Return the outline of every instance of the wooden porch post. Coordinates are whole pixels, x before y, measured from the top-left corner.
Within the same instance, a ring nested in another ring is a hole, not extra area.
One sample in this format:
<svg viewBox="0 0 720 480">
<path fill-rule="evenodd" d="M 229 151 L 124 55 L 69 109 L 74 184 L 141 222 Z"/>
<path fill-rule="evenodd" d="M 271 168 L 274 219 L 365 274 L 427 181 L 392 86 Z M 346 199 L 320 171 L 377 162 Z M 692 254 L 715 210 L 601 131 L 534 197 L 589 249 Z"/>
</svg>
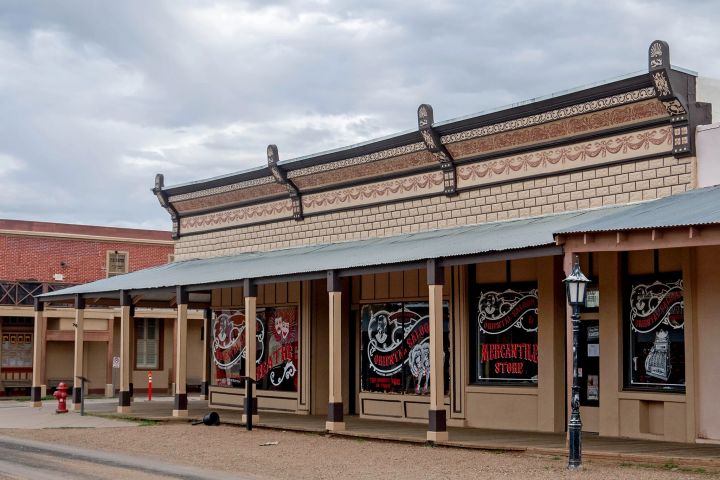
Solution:
<svg viewBox="0 0 720 480">
<path fill-rule="evenodd" d="M 129 294 L 124 291 L 120 291 L 120 298 L 121 322 L 120 329 L 120 358 L 119 393 L 119 401 L 117 409 L 117 413 L 129 413 L 131 410 L 131 400 L 130 385 L 132 366 L 131 349 L 130 324 L 134 321 L 132 300 Z"/>
<path fill-rule="evenodd" d="M 113 358 L 114 330 L 115 318 L 108 318 L 108 339 L 107 344 L 106 367 L 106 376 L 105 397 L 110 398 L 114 396 L 114 392 L 115 386 L 113 382 L 113 364 L 112 366 Z"/>
<path fill-rule="evenodd" d="M 175 417 L 186 417 L 188 413 L 186 386 L 187 346 L 187 324 L 188 294 L 184 287 L 177 287 L 176 294 L 177 312 L 176 335 L 176 360 L 175 385 L 176 383 L 173 416 Z"/>
<path fill-rule="evenodd" d="M 42 383 L 44 364 L 42 360 L 44 356 L 45 343 L 44 334 L 45 331 L 44 326 L 45 319 L 44 314 L 44 303 L 35 298 L 34 303 L 34 325 L 33 348 L 33 371 L 32 378 L 31 399 L 33 407 L 42 407 Z"/>
<path fill-rule="evenodd" d="M 72 398 L 73 402 L 73 410 L 80 410 L 81 394 L 82 383 L 81 379 L 84 375 L 83 367 L 84 353 L 84 319 L 85 299 L 80 295 L 75 295 L 75 334 L 74 367 L 73 392 Z"/>
<path fill-rule="evenodd" d="M 444 269 L 432 258 L 427 264 L 427 281 L 429 289 L 429 326 L 430 348 L 430 398 L 429 421 L 427 440 L 434 442 L 448 440 L 446 413 L 444 403 L 444 387 L 443 314 L 443 299 Z"/>
<path fill-rule="evenodd" d="M 327 282 L 327 287 L 329 299 L 329 393 L 328 416 L 326 423 L 326 429 L 330 431 L 341 431 L 345 429 L 343 414 L 342 383 L 342 351 L 341 322 L 342 311 L 341 304 L 341 287 L 340 280 L 335 271 L 328 271 Z"/>
<path fill-rule="evenodd" d="M 254 380 L 246 384 L 246 394 L 244 407 L 241 421 L 246 424 L 248 411 L 252 416 L 251 421 L 256 424 L 259 420 L 255 380 L 257 380 L 256 372 L 257 366 L 256 362 L 257 336 L 256 320 L 257 312 L 257 285 L 250 279 L 246 279 L 243 286 L 245 310 L 245 366 L 244 377 Z M 252 392 L 252 402 L 249 402 L 249 397 L 248 392 Z"/>
<path fill-rule="evenodd" d="M 211 341 L 212 315 L 213 313 L 211 308 L 206 308 L 204 312 L 204 337 L 202 369 L 201 397 L 205 400 L 209 400 L 209 386 L 211 382 L 211 373 L 210 371 L 212 364 L 210 357 L 212 353 Z"/>
</svg>

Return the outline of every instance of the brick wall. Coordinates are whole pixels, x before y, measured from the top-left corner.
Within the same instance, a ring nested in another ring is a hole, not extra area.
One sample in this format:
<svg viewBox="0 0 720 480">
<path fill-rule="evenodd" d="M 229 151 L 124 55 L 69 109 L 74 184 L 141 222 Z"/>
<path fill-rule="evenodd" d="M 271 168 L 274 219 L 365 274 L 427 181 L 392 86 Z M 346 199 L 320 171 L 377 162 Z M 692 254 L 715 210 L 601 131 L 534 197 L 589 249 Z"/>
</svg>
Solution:
<svg viewBox="0 0 720 480">
<path fill-rule="evenodd" d="M 664 157 L 650 160 L 633 161 L 545 177 L 512 182 L 466 191 L 453 198 L 442 196 L 403 201 L 341 212 L 324 214 L 307 218 L 299 222 L 289 220 L 182 237 L 176 244 L 176 260 L 229 255 L 247 251 L 254 251 L 394 235 L 462 225 L 518 218 L 653 199 L 685 191 L 695 185 L 693 158 Z"/>
<path fill-rule="evenodd" d="M 132 271 L 167 263 L 169 255 L 173 254 L 173 246 L 162 244 L 148 244 L 108 241 L 54 238 L 19 235 L 0 235 L 0 280 L 37 280 L 43 282 L 55 282 L 52 275 L 59 273 L 64 275 L 64 283 L 85 283 L 106 277 L 106 259 L 107 251 L 116 251 L 128 252 L 128 269 Z M 61 267 L 60 262 L 65 262 L 66 267 Z"/>
</svg>

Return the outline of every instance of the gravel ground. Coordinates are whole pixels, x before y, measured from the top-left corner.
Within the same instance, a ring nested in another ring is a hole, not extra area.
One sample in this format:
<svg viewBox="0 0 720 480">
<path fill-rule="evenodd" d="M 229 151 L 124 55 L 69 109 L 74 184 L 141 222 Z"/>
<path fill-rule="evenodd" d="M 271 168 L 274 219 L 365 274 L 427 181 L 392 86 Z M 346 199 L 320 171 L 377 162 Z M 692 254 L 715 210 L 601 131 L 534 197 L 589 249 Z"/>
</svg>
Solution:
<svg viewBox="0 0 720 480">
<path fill-rule="evenodd" d="M 619 479 L 630 478 L 659 480 L 720 478 L 718 470 L 695 471 L 644 466 L 634 466 L 587 460 L 581 472 L 567 472 L 564 458 L 512 453 L 498 453 L 439 447 L 434 448 L 414 445 L 323 436 L 316 434 L 286 432 L 258 429 L 248 432 L 241 428 L 230 426 L 209 427 L 172 424 L 162 424 L 133 429 L 122 428 L 43 430 L 3 430 L 3 434 L 42 441 L 58 442 L 90 448 L 158 457 L 165 461 L 249 474 L 262 478 L 285 479 L 438 479 L 442 478 L 465 479 L 498 479 L 513 478 L 536 479 Z M 259 446 L 266 442 L 280 442 L 272 446 Z"/>
</svg>

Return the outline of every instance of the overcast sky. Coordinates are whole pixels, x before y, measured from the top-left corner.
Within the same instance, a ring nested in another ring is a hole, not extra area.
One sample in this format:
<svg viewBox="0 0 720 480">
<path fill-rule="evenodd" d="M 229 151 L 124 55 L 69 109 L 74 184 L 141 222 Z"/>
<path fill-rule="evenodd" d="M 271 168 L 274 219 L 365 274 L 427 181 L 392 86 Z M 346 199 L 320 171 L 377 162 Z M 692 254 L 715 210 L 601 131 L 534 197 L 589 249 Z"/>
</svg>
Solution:
<svg viewBox="0 0 720 480">
<path fill-rule="evenodd" d="M 416 128 L 416 107 L 421 103 L 433 104 L 436 122 L 646 69 L 647 48 L 654 38 L 670 42 L 672 63 L 700 72 L 701 76 L 720 77 L 719 46 L 720 3 L 711 1 L 459 1 L 378 0 L 250 2 L 150 1 L 54 1 L 0 0 L 0 218 L 170 229 L 169 218 L 150 191 L 156 172 L 164 173 L 167 185 L 214 176 L 265 164 L 265 146 L 276 142 L 282 160 Z"/>
</svg>

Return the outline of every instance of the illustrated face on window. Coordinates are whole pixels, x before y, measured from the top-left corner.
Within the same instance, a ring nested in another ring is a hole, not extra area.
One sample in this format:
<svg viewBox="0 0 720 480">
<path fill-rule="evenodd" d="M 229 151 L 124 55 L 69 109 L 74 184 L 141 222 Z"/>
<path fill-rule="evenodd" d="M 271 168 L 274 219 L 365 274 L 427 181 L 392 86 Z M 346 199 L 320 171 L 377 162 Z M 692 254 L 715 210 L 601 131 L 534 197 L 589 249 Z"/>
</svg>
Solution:
<svg viewBox="0 0 720 480">
<path fill-rule="evenodd" d="M 287 338 L 289 331 L 290 327 L 288 322 L 280 316 L 274 318 L 274 322 L 276 334 L 283 340 Z"/>
</svg>

